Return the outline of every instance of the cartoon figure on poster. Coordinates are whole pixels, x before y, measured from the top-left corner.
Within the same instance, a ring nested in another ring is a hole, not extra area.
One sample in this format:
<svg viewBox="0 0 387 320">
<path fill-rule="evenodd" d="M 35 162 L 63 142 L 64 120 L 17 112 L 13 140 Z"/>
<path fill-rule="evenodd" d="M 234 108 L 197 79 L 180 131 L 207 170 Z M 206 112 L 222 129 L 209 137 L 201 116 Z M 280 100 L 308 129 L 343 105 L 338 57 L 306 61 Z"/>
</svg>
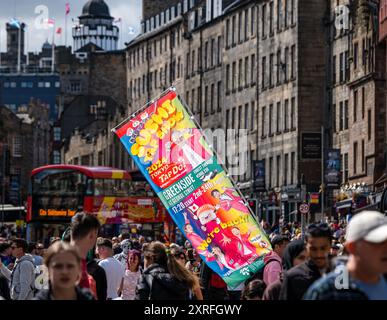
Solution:
<svg viewBox="0 0 387 320">
<path fill-rule="evenodd" d="M 250 214 L 248 209 L 239 195 L 237 196 L 233 195 L 236 191 L 232 188 L 223 188 L 223 193 L 222 193 L 217 189 L 212 190 L 211 192 L 211 196 L 216 199 L 220 201 L 216 206 L 217 209 L 221 208 L 225 210 L 225 211 L 229 211 L 232 207 L 233 208 L 237 210 L 246 214 Z"/>
</svg>

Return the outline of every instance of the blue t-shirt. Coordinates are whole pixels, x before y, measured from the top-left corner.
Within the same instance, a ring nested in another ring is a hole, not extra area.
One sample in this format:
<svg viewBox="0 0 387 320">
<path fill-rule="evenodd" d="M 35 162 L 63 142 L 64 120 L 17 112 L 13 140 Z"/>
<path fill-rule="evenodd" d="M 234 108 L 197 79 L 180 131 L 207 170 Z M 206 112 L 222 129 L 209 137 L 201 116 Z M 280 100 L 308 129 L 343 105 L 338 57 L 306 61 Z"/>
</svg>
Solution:
<svg viewBox="0 0 387 320">
<path fill-rule="evenodd" d="M 381 277 L 379 282 L 375 284 L 369 284 L 358 280 L 354 280 L 359 289 L 367 295 L 370 300 L 387 300 L 387 282 L 385 278 Z"/>
</svg>

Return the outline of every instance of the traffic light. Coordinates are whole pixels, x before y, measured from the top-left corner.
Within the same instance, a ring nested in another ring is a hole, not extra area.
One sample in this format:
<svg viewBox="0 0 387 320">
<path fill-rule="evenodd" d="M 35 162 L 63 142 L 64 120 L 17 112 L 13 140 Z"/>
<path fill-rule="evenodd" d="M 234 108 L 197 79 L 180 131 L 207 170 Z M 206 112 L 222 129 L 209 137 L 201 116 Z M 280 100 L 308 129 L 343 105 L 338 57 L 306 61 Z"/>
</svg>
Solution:
<svg viewBox="0 0 387 320">
<path fill-rule="evenodd" d="M 250 199 L 249 201 L 248 199 L 248 204 L 252 211 L 253 211 L 254 215 L 257 215 L 257 207 L 258 203 L 257 199 Z"/>
</svg>

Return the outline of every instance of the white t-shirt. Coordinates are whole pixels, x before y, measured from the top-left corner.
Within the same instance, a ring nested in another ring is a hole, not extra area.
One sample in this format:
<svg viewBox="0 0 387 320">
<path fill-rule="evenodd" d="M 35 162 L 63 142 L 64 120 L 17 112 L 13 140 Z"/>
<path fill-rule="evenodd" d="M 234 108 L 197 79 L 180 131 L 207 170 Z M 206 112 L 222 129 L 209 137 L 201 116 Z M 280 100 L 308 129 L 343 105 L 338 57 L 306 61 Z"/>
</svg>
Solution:
<svg viewBox="0 0 387 320">
<path fill-rule="evenodd" d="M 108 258 L 100 261 L 98 264 L 105 270 L 107 282 L 107 299 L 114 299 L 118 297 L 118 291 L 125 274 L 125 267 L 118 261 L 112 257 Z"/>
</svg>

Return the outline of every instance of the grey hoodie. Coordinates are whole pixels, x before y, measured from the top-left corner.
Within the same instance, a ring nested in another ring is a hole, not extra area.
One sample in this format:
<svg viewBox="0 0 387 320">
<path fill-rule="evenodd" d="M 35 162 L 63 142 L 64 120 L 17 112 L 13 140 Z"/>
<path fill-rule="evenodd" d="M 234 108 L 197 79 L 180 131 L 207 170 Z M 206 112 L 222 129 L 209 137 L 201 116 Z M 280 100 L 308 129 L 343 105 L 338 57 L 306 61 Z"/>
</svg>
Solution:
<svg viewBox="0 0 387 320">
<path fill-rule="evenodd" d="M 35 268 L 33 256 L 26 254 L 19 259 L 17 259 L 11 276 L 11 296 L 12 300 L 29 300 L 33 299 L 34 295 L 35 281 Z"/>
</svg>

